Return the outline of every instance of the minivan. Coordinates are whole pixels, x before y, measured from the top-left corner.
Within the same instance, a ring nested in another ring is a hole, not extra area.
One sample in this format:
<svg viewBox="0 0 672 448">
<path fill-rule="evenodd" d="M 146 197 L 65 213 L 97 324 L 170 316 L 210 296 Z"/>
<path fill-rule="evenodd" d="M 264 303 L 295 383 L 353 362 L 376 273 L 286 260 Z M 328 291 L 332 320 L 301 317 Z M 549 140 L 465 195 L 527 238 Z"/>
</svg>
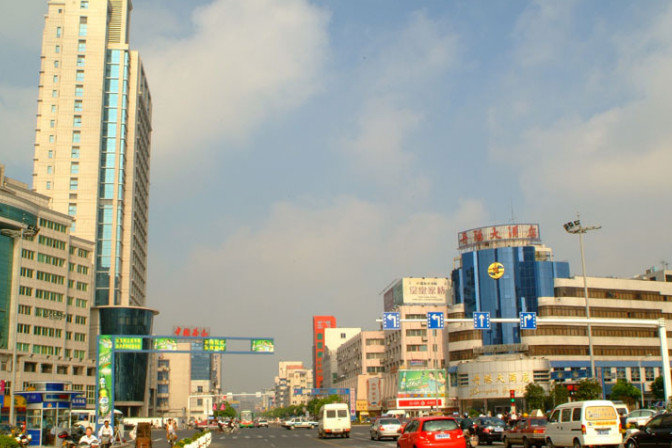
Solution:
<svg viewBox="0 0 672 448">
<path fill-rule="evenodd" d="M 621 427 L 619 415 L 613 402 L 604 400 L 590 400 L 562 404 L 556 407 L 551 414 L 546 428 L 545 439 L 547 448 L 562 447 L 580 448 L 584 446 L 611 446 L 615 448 L 622 443 Z"/>
<path fill-rule="evenodd" d="M 332 403 L 323 405 L 319 412 L 318 433 L 318 438 L 324 438 L 328 436 L 337 436 L 349 438 L 351 429 L 350 411 L 348 405 L 344 403 Z"/>
</svg>

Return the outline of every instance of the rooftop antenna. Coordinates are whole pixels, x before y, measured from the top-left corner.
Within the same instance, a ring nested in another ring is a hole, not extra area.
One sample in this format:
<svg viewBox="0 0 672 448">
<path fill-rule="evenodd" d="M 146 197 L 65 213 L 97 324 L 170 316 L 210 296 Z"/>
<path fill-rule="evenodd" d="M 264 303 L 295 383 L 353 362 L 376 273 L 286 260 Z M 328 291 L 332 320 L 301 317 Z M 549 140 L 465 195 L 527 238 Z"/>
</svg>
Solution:
<svg viewBox="0 0 672 448">
<path fill-rule="evenodd" d="M 516 219 L 514 211 L 513 199 L 511 197 L 510 201 L 511 217 L 511 224 L 514 224 L 516 221 Z"/>
<path fill-rule="evenodd" d="M 669 263 L 663 260 L 662 262 L 661 260 L 661 264 L 662 266 L 664 271 L 669 269 Z"/>
</svg>

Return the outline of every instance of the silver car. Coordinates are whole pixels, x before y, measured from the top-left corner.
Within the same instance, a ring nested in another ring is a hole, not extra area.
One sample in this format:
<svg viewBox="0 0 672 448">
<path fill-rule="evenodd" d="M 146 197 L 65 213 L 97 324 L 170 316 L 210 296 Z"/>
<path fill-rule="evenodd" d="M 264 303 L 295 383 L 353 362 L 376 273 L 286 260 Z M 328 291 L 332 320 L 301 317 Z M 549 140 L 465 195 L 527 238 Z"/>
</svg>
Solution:
<svg viewBox="0 0 672 448">
<path fill-rule="evenodd" d="M 657 411 L 648 409 L 640 409 L 631 412 L 626 416 L 625 422 L 626 428 L 631 424 L 638 428 L 645 425 L 651 418 L 657 414 Z"/>
<path fill-rule="evenodd" d="M 389 418 L 383 417 L 375 420 L 370 427 L 370 432 L 371 440 L 380 440 L 385 437 L 389 438 L 398 439 L 400 435 L 401 421 L 396 418 Z"/>
</svg>

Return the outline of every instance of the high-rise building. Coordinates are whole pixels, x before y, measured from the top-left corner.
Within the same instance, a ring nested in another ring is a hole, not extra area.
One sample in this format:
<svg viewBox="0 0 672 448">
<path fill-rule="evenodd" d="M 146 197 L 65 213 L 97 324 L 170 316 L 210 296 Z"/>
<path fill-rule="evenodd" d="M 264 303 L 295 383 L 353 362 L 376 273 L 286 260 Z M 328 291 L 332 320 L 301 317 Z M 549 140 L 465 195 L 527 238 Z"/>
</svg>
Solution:
<svg viewBox="0 0 672 448">
<path fill-rule="evenodd" d="M 322 366 L 323 372 L 322 387 L 328 388 L 335 387 L 332 385 L 340 380 L 339 376 L 336 353 L 340 346 L 362 331 L 361 328 L 327 328 L 324 332 L 324 354 L 322 358 Z"/>
<path fill-rule="evenodd" d="M 43 35 L 34 160 L 33 189 L 52 198 L 53 209 L 74 217 L 73 234 L 96 243 L 94 305 L 144 306 L 146 299 L 148 199 L 149 195 L 149 169 L 152 103 L 143 67 L 138 53 L 129 49 L 131 0 L 90 1 L 86 0 L 49 0 Z"/>
<path fill-rule="evenodd" d="M 326 328 L 332 328 L 336 327 L 336 320 L 334 316 L 313 316 L 313 347 L 312 354 L 314 387 L 317 388 L 323 387 L 323 360 L 325 353 L 325 337 L 324 332 Z"/>
<path fill-rule="evenodd" d="M 309 392 L 310 387 L 313 383 L 313 371 L 310 369 L 306 369 L 301 361 L 281 361 L 278 365 L 278 376 L 274 378 L 275 388 L 275 404 L 279 407 L 286 407 L 292 405 L 307 404 L 309 400 L 314 397 Z"/>
<path fill-rule="evenodd" d="M 131 0 L 49 0 L 43 33 L 32 190 L 50 197 L 53 209 L 73 218 L 72 235 L 95 242 L 93 261 L 94 278 L 92 330 L 107 334 L 151 334 L 154 311 L 145 308 L 146 292 L 149 177 L 152 102 L 141 59 L 129 46 L 130 15 L 132 8 Z M 147 401 L 147 376 L 148 358 L 145 353 L 116 354 L 115 404 L 129 415 L 135 415 Z"/>
</svg>

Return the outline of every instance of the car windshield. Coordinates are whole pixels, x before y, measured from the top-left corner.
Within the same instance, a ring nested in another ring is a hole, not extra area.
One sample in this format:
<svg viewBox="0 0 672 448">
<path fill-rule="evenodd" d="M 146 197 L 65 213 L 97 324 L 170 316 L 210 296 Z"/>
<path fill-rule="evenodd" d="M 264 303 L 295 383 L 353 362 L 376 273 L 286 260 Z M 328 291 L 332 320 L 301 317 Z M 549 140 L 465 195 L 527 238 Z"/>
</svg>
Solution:
<svg viewBox="0 0 672 448">
<path fill-rule="evenodd" d="M 452 419 L 438 419 L 436 420 L 429 420 L 424 423 L 423 427 L 423 431 L 428 432 L 435 431 L 454 430 L 458 428 L 457 422 Z"/>
<path fill-rule="evenodd" d="M 531 419 L 530 422 L 530 426 L 546 426 L 547 422 L 547 420 L 545 419 Z"/>
<path fill-rule="evenodd" d="M 505 426 L 505 422 L 503 420 L 496 418 L 489 418 L 483 420 L 483 425 L 492 426 Z"/>
<path fill-rule="evenodd" d="M 396 419 L 380 419 L 379 422 L 380 425 L 399 425 L 401 424 L 400 420 Z"/>
</svg>

